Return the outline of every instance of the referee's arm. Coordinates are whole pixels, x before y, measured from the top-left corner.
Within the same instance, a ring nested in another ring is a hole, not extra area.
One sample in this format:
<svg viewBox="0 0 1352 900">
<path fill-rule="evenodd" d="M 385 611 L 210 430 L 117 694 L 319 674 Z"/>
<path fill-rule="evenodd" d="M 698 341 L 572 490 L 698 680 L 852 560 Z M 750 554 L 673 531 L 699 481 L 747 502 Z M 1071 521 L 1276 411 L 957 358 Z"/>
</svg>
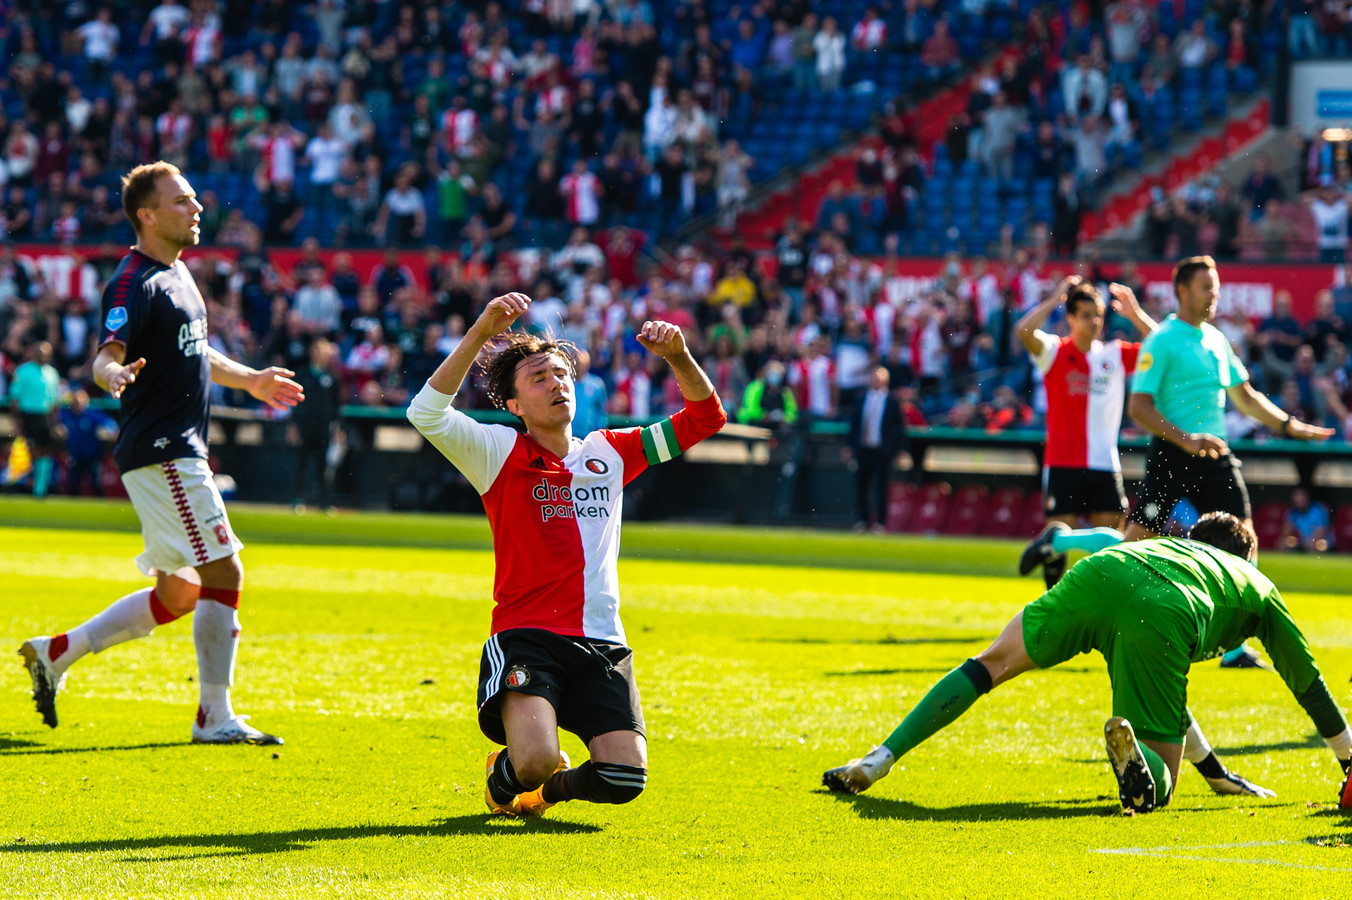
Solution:
<svg viewBox="0 0 1352 900">
<path fill-rule="evenodd" d="M 1335 433 L 1333 429 L 1320 427 L 1303 422 L 1288 414 L 1274 404 L 1262 393 L 1255 389 L 1249 381 L 1244 381 L 1227 389 L 1227 394 L 1239 410 L 1287 438 L 1313 441 L 1326 440 Z"/>
<path fill-rule="evenodd" d="M 1153 395 L 1134 391 L 1130 396 L 1128 411 L 1132 419 L 1144 429 L 1153 435 L 1174 444 L 1191 455 L 1215 458 L 1228 451 L 1227 443 L 1220 437 L 1202 433 L 1187 433 L 1171 422 L 1159 411 Z"/>
</svg>

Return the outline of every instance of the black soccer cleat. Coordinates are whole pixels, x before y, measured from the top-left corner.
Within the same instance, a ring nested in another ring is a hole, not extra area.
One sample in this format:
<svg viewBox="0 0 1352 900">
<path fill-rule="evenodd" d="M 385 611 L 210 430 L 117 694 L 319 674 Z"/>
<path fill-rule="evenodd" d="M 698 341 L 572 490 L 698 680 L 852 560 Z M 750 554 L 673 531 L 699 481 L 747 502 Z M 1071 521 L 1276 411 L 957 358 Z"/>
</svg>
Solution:
<svg viewBox="0 0 1352 900">
<path fill-rule="evenodd" d="M 1018 568 L 1019 575 L 1027 575 L 1040 565 L 1045 566 L 1059 556 L 1062 561 L 1062 571 L 1064 571 L 1065 554 L 1057 554 L 1052 545 L 1052 540 L 1057 533 L 1069 530 L 1069 526 L 1059 521 L 1050 521 L 1044 528 L 1024 549 L 1019 559 Z"/>
<path fill-rule="evenodd" d="M 1130 723 L 1124 718 L 1115 716 L 1109 719 L 1105 725 L 1105 742 L 1110 763 L 1119 786 L 1119 798 L 1123 808 L 1138 813 L 1150 812 L 1156 806 L 1156 785 Z"/>
<path fill-rule="evenodd" d="M 1065 554 L 1061 554 L 1054 557 L 1043 565 L 1043 574 L 1045 586 L 1049 590 L 1054 587 L 1065 574 L 1067 567 L 1067 558 Z"/>
</svg>

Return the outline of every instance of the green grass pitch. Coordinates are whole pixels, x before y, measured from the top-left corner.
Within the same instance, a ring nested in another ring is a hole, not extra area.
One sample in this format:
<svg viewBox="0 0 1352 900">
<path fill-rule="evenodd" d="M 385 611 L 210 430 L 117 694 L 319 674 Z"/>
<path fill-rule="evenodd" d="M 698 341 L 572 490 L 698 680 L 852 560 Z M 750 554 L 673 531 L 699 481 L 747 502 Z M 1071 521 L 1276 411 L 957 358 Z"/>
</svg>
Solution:
<svg viewBox="0 0 1352 900">
<path fill-rule="evenodd" d="M 1010 576 L 1019 545 L 674 525 L 627 524 L 621 571 L 625 617 L 649 724 L 650 787 L 629 806 L 558 805 L 543 821 L 492 820 L 483 810 L 483 761 L 490 746 L 473 719 L 474 677 L 489 618 L 492 560 L 482 519 L 348 514 L 334 519 L 239 506 L 231 518 L 248 547 L 236 708 L 287 739 L 282 749 L 192 746 L 187 740 L 197 694 L 190 626 L 185 620 L 77 664 L 59 701 L 61 728 L 42 727 L 16 655 L 0 685 L 0 896 L 620 898 L 818 897 L 1341 896 L 1352 881 L 1352 816 L 1335 809 L 1336 764 L 1276 675 L 1199 665 L 1192 673 L 1190 703 L 1229 767 L 1278 792 L 1266 802 L 1215 797 L 1187 764 L 1171 808 L 1144 817 L 1121 816 L 1099 735 L 1109 711 L 1109 682 L 1097 655 L 1015 680 L 909 756 L 868 794 L 844 799 L 819 789 L 820 772 L 868 749 L 941 674 L 982 649 L 1039 584 Z M 130 560 L 142 546 L 127 505 L 0 499 L 0 619 L 9 651 L 29 636 L 71 626 L 142 583 Z M 1340 703 L 1347 707 L 1352 658 L 1352 560 L 1268 556 L 1263 566 L 1282 586 Z M 569 735 L 564 746 L 579 761 L 586 751 Z"/>
</svg>

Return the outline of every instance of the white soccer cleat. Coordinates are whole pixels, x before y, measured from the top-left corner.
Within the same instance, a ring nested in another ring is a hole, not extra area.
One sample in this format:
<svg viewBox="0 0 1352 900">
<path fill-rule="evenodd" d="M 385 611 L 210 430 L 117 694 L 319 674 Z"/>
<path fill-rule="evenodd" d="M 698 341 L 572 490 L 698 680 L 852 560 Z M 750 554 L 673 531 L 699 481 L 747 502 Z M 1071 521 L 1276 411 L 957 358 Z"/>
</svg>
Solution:
<svg viewBox="0 0 1352 900">
<path fill-rule="evenodd" d="M 47 637 L 34 637 L 24 642 L 19 651 L 32 680 L 32 693 L 37 711 L 42 715 L 44 723 L 53 729 L 58 726 L 58 720 L 55 707 L 56 694 L 65 686 L 65 673 L 57 671 L 50 659 L 49 651 L 51 638 Z"/>
<path fill-rule="evenodd" d="M 265 733 L 247 724 L 248 715 L 236 715 L 212 727 L 208 728 L 198 722 L 194 722 L 192 729 L 192 742 L 206 744 L 245 744 L 263 746 L 280 745 L 284 743 L 282 738 Z"/>
<path fill-rule="evenodd" d="M 851 760 L 846 765 L 828 770 L 822 775 L 822 784 L 833 792 L 855 794 L 865 791 L 889 772 L 895 760 L 890 751 L 880 745 L 863 758 Z"/>
</svg>

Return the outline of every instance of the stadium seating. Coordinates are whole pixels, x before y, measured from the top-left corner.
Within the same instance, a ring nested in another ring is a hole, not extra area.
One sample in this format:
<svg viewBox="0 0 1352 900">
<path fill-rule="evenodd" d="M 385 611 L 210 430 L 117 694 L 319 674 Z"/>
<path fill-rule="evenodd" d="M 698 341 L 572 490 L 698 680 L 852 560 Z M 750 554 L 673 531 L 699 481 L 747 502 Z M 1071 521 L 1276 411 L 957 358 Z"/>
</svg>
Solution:
<svg viewBox="0 0 1352 900">
<path fill-rule="evenodd" d="M 962 487 L 954 494 L 949 514 L 943 530 L 945 534 L 959 536 L 968 536 L 977 534 L 987 514 L 991 491 L 983 484 L 970 484 Z"/>
<path fill-rule="evenodd" d="M 1047 519 L 1041 492 L 1037 490 L 1026 499 L 1018 530 L 1014 533 L 1014 537 L 1035 537 L 1047 523 Z"/>
<path fill-rule="evenodd" d="M 952 487 L 946 482 L 934 482 L 924 485 L 918 492 L 915 501 L 914 513 L 910 520 L 902 523 L 904 530 L 911 533 L 929 535 L 935 535 L 943 532 L 948 519 L 952 503 Z"/>
<path fill-rule="evenodd" d="M 893 481 L 889 485 L 887 511 L 885 519 L 885 529 L 890 532 L 900 532 L 904 530 L 905 523 L 909 522 L 915 512 L 917 488 L 914 483 Z"/>
<path fill-rule="evenodd" d="M 980 523 L 978 533 L 992 537 L 1023 537 L 1021 529 L 1024 523 L 1026 504 L 1026 498 L 1022 489 L 1015 487 L 1006 487 L 995 491 L 991 496 L 985 517 Z"/>
<path fill-rule="evenodd" d="M 1278 548 L 1282 526 L 1287 509 L 1286 504 L 1274 501 L 1263 504 L 1256 509 L 1253 516 L 1254 527 L 1258 540 L 1260 549 L 1269 550 Z"/>
<path fill-rule="evenodd" d="M 1352 502 L 1339 508 L 1335 514 L 1332 526 L 1332 536 L 1335 549 L 1345 553 L 1352 553 Z"/>
</svg>

